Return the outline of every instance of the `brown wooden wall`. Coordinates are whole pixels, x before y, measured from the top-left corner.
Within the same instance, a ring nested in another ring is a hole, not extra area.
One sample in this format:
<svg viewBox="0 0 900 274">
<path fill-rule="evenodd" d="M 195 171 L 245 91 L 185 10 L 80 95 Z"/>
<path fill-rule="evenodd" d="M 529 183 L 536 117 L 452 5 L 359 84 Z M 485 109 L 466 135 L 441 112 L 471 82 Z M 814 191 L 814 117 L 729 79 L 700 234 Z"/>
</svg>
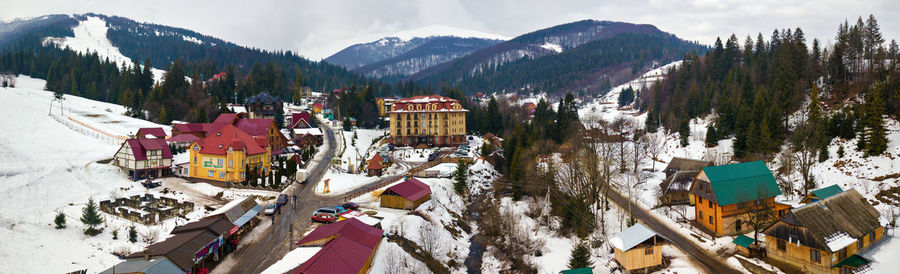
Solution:
<svg viewBox="0 0 900 274">
<path fill-rule="evenodd" d="M 632 270 L 650 267 L 662 264 L 661 245 L 655 245 L 653 246 L 646 245 L 635 247 L 627 251 L 622 251 L 614 247 L 615 253 L 615 258 L 622 266 L 628 270 Z M 646 254 L 645 250 L 650 247 L 653 251 L 652 254 Z"/>
</svg>

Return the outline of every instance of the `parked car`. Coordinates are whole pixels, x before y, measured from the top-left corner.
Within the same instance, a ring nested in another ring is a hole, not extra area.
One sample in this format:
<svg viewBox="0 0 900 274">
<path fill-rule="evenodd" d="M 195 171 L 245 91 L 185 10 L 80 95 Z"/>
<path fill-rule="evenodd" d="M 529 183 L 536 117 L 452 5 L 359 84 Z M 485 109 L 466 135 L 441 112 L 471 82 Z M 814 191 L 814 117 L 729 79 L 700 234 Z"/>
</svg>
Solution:
<svg viewBox="0 0 900 274">
<path fill-rule="evenodd" d="M 315 211 L 311 217 L 311 220 L 315 222 L 330 223 L 337 221 L 338 217 L 338 210 L 334 207 L 323 207 Z"/>
<path fill-rule="evenodd" d="M 428 161 L 432 161 L 436 160 L 439 156 L 439 152 L 438 151 L 434 151 L 436 152 L 431 153 L 428 158 Z"/>
<path fill-rule="evenodd" d="M 274 204 L 268 204 L 265 208 L 264 212 L 266 216 L 267 215 L 274 215 L 276 211 L 276 205 Z"/>
<path fill-rule="evenodd" d="M 281 207 L 282 206 L 287 202 L 288 196 L 285 194 L 280 194 L 277 198 L 276 203 L 277 207 Z"/>
<path fill-rule="evenodd" d="M 359 206 L 355 203 L 351 202 L 347 202 L 349 203 L 342 204 L 340 207 L 352 210 L 358 210 Z"/>
</svg>

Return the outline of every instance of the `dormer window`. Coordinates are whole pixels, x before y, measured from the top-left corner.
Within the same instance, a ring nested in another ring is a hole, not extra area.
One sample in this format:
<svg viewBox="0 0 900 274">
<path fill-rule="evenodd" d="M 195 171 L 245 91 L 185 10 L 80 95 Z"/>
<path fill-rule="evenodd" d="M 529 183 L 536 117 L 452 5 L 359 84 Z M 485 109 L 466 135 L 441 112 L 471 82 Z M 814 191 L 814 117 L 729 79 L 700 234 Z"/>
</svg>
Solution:
<svg viewBox="0 0 900 274">
<path fill-rule="evenodd" d="M 222 132 L 217 132 L 216 136 L 217 134 L 217 136 L 221 136 Z"/>
<path fill-rule="evenodd" d="M 229 147 L 228 150 L 229 153 L 233 153 L 233 147 Z"/>
<path fill-rule="evenodd" d="M 225 146 L 221 144 L 217 147 L 219 148 L 220 148 L 220 149 L 224 147 Z"/>
</svg>

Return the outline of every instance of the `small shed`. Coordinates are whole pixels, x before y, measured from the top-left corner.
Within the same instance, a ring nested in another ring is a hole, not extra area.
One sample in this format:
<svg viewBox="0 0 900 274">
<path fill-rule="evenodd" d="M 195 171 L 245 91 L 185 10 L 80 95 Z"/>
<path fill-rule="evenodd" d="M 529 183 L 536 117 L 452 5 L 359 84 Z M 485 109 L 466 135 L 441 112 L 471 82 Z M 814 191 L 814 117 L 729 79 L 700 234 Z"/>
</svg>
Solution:
<svg viewBox="0 0 900 274">
<path fill-rule="evenodd" d="M 818 189 L 812 191 L 806 196 L 801 200 L 801 204 L 807 204 L 817 202 L 817 201 L 826 199 L 839 193 L 843 192 L 842 188 L 836 184 L 830 186 Z"/>
<path fill-rule="evenodd" d="M 689 170 L 685 171 L 678 171 L 671 176 L 669 176 L 665 179 L 659 185 L 663 195 L 660 200 L 666 205 L 686 205 L 691 203 L 690 198 L 690 186 L 696 176 L 699 172 L 699 170 Z"/>
<path fill-rule="evenodd" d="M 734 239 L 732 243 L 734 243 L 736 246 L 737 253 L 741 254 L 745 256 L 750 256 L 750 247 L 754 244 L 755 240 L 742 234 L 740 234 Z"/>
<path fill-rule="evenodd" d="M 431 195 L 430 187 L 422 182 L 414 178 L 410 178 L 402 183 L 390 187 L 381 194 L 380 206 L 384 207 L 410 210 L 414 209 L 426 201 L 430 199 Z"/>
<path fill-rule="evenodd" d="M 614 256 L 617 262 L 624 268 L 630 272 L 636 270 L 657 266 L 662 264 L 662 246 L 665 242 L 664 238 L 641 223 L 638 223 L 619 233 L 608 241 L 614 246 Z"/>
</svg>

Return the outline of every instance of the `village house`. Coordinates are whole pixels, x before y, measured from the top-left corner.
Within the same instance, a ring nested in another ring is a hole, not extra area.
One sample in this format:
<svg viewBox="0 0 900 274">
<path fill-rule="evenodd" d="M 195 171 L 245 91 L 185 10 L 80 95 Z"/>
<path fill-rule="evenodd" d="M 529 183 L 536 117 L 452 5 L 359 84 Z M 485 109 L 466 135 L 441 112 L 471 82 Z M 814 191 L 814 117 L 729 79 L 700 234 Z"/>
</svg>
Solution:
<svg viewBox="0 0 900 274">
<path fill-rule="evenodd" d="M 132 180 L 144 179 L 150 177 L 158 178 L 168 175 L 173 159 L 173 155 L 165 139 L 165 134 L 161 128 L 153 129 L 145 129 L 141 128 L 136 135 L 141 137 L 125 140 L 114 156 L 113 165 L 117 166 L 124 170 Z"/>
<path fill-rule="evenodd" d="M 230 182 L 238 182 L 246 179 L 248 168 L 257 170 L 262 174 L 268 174 L 270 166 L 271 153 L 267 138 L 251 136 L 234 126 L 229 124 L 213 132 L 210 132 L 208 137 L 193 143 L 190 148 L 190 177 L 200 179 Z"/>
<path fill-rule="evenodd" d="M 300 147 L 317 146 L 322 144 L 324 135 L 320 128 L 295 128 L 291 131 L 292 133 L 292 139 L 295 145 Z"/>
<path fill-rule="evenodd" d="M 384 234 L 383 230 L 367 225 L 356 218 L 351 218 L 318 227 L 295 244 L 302 247 L 322 247 L 319 251 L 299 266 L 288 272 L 290 273 L 367 273 L 372 264 L 374 256 Z"/>
<path fill-rule="evenodd" d="M 141 251 L 125 256 L 126 261 L 112 267 L 101 273 L 135 273 L 142 269 L 151 267 L 155 269 L 164 270 L 167 272 L 154 272 L 148 271 L 142 273 L 201 273 L 208 270 L 210 258 L 215 261 L 221 260 L 220 257 L 233 250 L 235 246 L 228 243 L 229 231 L 234 225 L 220 216 L 211 216 L 200 220 L 176 227 L 172 232 L 172 236 L 160 242 L 152 244 Z M 172 272 L 172 265 L 176 266 L 178 271 Z"/>
<path fill-rule="evenodd" d="M 250 119 L 275 119 L 277 113 L 281 113 L 283 108 L 283 103 L 280 97 L 270 95 L 269 93 L 264 91 L 257 95 L 247 97 L 245 100 L 245 106 Z"/>
<path fill-rule="evenodd" d="M 662 264 L 662 246 L 667 242 L 664 238 L 641 223 L 637 223 L 616 235 L 608 241 L 613 246 L 615 259 L 622 267 L 631 272 L 657 266 Z"/>
<path fill-rule="evenodd" d="M 745 225 L 744 214 L 751 210 L 763 207 L 771 209 L 780 216 L 787 212 L 790 206 L 774 202 L 774 197 L 782 194 L 773 175 L 763 161 L 756 161 L 728 165 L 703 167 L 693 181 L 690 190 L 691 198 L 694 202 L 695 220 L 701 226 L 717 236 L 738 234 L 747 232 L 752 229 L 749 225 Z"/>
<path fill-rule="evenodd" d="M 386 117 L 386 116 L 391 109 L 392 105 L 399 99 L 395 98 L 392 98 L 378 97 L 380 98 L 376 98 L 376 102 L 375 103 L 378 110 L 379 116 L 380 117 Z"/>
<path fill-rule="evenodd" d="M 826 199 L 844 191 L 836 184 L 830 186 L 814 190 L 813 190 L 802 199 L 800 203 L 803 204 L 807 204 L 816 202 L 820 200 Z"/>
<path fill-rule="evenodd" d="M 173 124 L 173 135 L 176 141 L 186 140 L 191 138 L 186 136 L 178 137 L 185 134 L 189 134 L 201 139 L 207 138 L 209 132 L 215 132 L 219 129 L 227 125 L 232 125 L 249 135 L 255 138 L 266 138 L 273 156 L 279 154 L 283 148 L 286 148 L 288 140 L 276 127 L 274 120 L 270 119 L 250 119 L 246 118 L 247 113 L 222 113 L 211 123 Z"/>
<path fill-rule="evenodd" d="M 414 178 L 410 178 L 403 182 L 390 187 L 383 192 L 380 196 L 380 206 L 383 207 L 412 210 L 431 198 L 431 190 L 429 186 Z"/>
<path fill-rule="evenodd" d="M 861 273 L 868 269 L 870 260 L 858 254 L 884 238 L 884 228 L 881 224 L 879 212 L 860 195 L 854 188 L 806 205 L 793 209 L 777 222 L 765 231 L 768 258 L 786 263 L 798 267 L 805 273 Z"/>
<path fill-rule="evenodd" d="M 290 119 L 290 129 L 299 128 L 311 128 L 312 126 L 311 120 L 310 113 L 306 111 L 292 113 Z"/>
<path fill-rule="evenodd" d="M 390 131 L 392 142 L 395 146 L 417 146 L 421 144 L 429 146 L 457 146 L 466 143 L 466 109 L 463 109 L 459 101 L 454 99 L 437 95 L 418 96 L 401 99 L 394 103 L 388 113 L 390 117 Z"/>
<path fill-rule="evenodd" d="M 666 177 L 659 185 L 662 192 L 660 199 L 663 204 L 668 205 L 682 205 L 691 204 L 690 193 L 690 187 L 697 174 L 699 174 L 701 168 L 712 165 L 712 162 L 708 161 L 674 157 L 664 169 Z"/>
<path fill-rule="evenodd" d="M 367 166 L 366 168 L 368 177 L 369 176 L 381 176 L 383 171 L 384 166 L 383 165 L 384 158 L 383 158 L 377 153 L 375 153 L 375 154 L 372 158 L 367 161 Z"/>
</svg>

